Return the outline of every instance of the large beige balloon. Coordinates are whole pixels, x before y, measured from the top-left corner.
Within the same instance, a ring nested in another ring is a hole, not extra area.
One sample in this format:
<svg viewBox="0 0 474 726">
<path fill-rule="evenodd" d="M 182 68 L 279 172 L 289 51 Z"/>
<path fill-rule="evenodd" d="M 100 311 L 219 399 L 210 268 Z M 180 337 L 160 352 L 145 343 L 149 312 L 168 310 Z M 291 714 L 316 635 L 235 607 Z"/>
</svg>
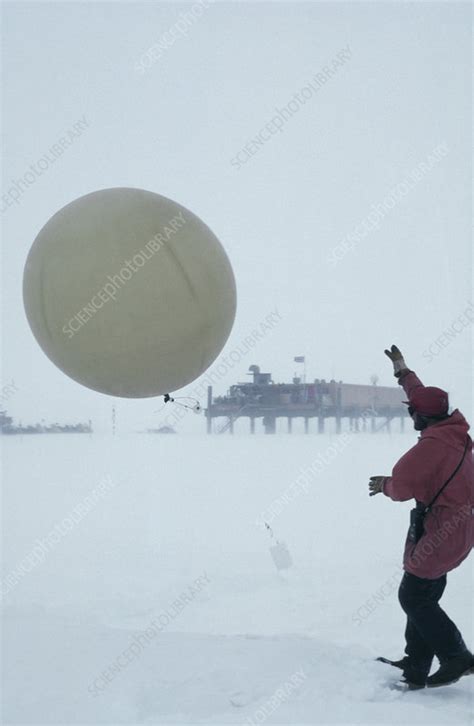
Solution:
<svg viewBox="0 0 474 726">
<path fill-rule="evenodd" d="M 89 388 L 107 394 L 132 398 L 149 397 L 175 391 L 197 378 L 213 361 L 224 346 L 233 325 L 236 305 L 235 279 L 227 255 L 213 232 L 194 214 L 172 200 L 151 192 L 132 188 L 113 188 L 93 192 L 66 205 L 47 222 L 34 241 L 25 265 L 23 289 L 26 314 L 34 335 L 45 353 L 64 373 Z"/>
</svg>

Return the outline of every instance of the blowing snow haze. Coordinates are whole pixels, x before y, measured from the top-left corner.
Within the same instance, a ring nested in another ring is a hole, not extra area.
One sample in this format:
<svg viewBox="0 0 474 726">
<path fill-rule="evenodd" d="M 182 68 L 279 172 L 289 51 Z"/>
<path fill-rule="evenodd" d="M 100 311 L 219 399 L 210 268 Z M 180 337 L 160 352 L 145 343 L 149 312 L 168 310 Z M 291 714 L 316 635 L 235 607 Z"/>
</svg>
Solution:
<svg viewBox="0 0 474 726">
<path fill-rule="evenodd" d="M 143 188 L 176 200 L 199 215 L 222 242 L 235 272 L 238 294 L 237 320 L 222 355 L 228 358 L 275 312 L 277 323 L 221 377 L 215 391 L 223 394 L 232 383 L 246 380 L 251 363 L 271 372 L 275 381 L 290 381 L 295 371 L 294 356 L 305 355 L 308 377 L 366 384 L 375 373 L 381 385 L 394 385 L 382 353 L 389 341 L 399 342 L 413 368 L 422 371 L 424 382 L 449 390 L 452 404 L 472 418 L 471 347 L 473 321 L 470 184 L 470 5 L 462 3 L 242 3 L 200 2 L 193 5 L 106 3 L 11 3 L 4 5 L 3 129 L 4 133 L 3 246 L 3 324 L 2 387 L 10 386 L 4 405 L 11 417 L 22 422 L 92 420 L 96 430 L 110 430 L 111 407 L 117 406 L 117 427 L 129 431 L 155 424 L 162 399 L 128 401 L 94 393 L 66 377 L 45 357 L 28 329 L 21 296 L 22 269 L 31 244 L 46 221 L 65 204 L 94 190 L 122 186 Z M 187 416 L 179 430 L 203 431 L 203 418 Z M 185 395 L 205 381 L 203 376 L 179 394 Z"/>
<path fill-rule="evenodd" d="M 2 718 L 8 724 L 256 724 L 472 726 L 474 700 L 473 539 L 472 375 L 473 290 L 472 285 L 472 5 L 464 2 L 220 2 L 46 2 L 3 2 L 3 335 L 0 407 L 2 459 Z M 42 240 L 35 263 L 24 268 L 34 240 Z M 55 231 L 38 234 L 53 217 Z M 69 224 L 64 207 L 78 216 Z M 119 398 L 126 392 L 151 398 Z"/>
</svg>

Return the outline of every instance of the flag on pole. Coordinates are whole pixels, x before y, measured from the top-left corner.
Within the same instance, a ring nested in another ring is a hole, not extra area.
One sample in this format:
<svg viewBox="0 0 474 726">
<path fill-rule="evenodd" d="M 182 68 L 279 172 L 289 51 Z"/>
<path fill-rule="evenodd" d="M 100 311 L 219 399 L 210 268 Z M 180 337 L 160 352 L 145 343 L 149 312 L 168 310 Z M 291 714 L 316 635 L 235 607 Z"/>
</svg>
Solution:
<svg viewBox="0 0 474 726">
<path fill-rule="evenodd" d="M 297 356 L 295 357 L 294 358 L 294 362 L 300 363 L 304 363 L 305 361 L 305 356 Z"/>
</svg>

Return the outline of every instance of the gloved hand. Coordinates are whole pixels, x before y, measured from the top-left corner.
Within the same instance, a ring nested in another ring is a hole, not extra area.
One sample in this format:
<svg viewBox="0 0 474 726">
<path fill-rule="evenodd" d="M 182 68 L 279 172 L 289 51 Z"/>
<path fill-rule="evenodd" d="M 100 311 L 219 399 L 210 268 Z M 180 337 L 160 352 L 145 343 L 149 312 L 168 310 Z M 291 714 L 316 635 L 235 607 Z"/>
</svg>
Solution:
<svg viewBox="0 0 474 726">
<path fill-rule="evenodd" d="M 379 493 L 382 493 L 383 489 L 383 484 L 386 478 L 385 476 L 379 476 L 374 476 L 370 477 L 369 486 L 369 496 L 373 496 Z"/>
<path fill-rule="evenodd" d="M 385 354 L 389 357 L 393 364 L 394 370 L 394 376 L 399 377 L 403 371 L 408 370 L 401 352 L 396 345 L 392 345 L 390 350 L 385 349 Z"/>
</svg>

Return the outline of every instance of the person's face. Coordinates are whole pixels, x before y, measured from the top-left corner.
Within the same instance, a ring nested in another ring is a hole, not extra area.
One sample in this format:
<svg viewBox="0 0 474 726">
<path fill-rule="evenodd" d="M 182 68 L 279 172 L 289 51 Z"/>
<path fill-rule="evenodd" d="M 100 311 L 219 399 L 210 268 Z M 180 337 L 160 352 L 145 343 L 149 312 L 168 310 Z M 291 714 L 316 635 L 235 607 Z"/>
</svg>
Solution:
<svg viewBox="0 0 474 726">
<path fill-rule="evenodd" d="M 415 411 L 413 418 L 414 428 L 416 431 L 420 431 L 424 430 L 427 426 L 427 422 L 421 415 L 416 412 Z"/>
<path fill-rule="evenodd" d="M 425 429 L 427 425 L 426 420 L 417 412 L 410 406 L 408 406 L 408 412 L 412 419 L 415 431 L 421 431 Z"/>
</svg>

